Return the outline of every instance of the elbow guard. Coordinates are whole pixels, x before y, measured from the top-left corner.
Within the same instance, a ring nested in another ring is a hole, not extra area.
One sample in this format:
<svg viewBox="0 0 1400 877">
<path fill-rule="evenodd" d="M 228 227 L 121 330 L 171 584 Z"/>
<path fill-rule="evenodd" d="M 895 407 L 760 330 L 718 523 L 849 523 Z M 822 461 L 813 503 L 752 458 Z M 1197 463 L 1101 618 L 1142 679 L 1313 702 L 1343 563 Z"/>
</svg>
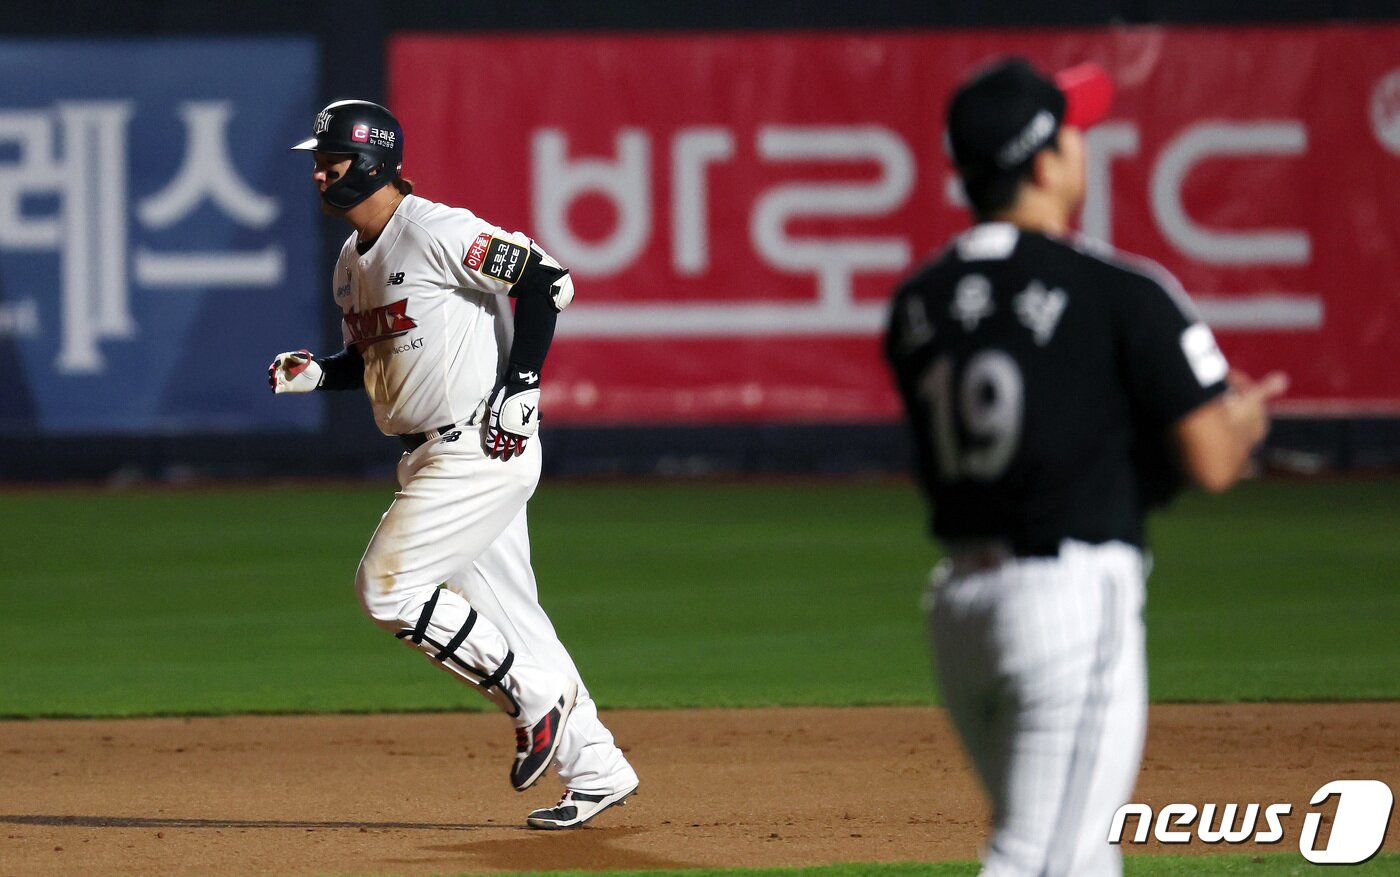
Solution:
<svg viewBox="0 0 1400 877">
<path fill-rule="evenodd" d="M 536 294 L 547 299 L 556 313 L 563 311 L 573 299 L 574 287 L 569 271 L 532 243 L 529 260 L 519 280 L 509 294 L 517 299 Z"/>
</svg>

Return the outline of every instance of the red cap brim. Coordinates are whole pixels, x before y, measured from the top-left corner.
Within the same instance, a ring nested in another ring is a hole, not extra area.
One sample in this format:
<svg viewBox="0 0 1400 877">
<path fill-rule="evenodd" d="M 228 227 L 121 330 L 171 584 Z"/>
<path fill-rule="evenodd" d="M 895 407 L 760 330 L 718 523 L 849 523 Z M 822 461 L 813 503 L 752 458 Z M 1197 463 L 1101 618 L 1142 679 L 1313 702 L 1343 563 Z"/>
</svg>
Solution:
<svg viewBox="0 0 1400 877">
<path fill-rule="evenodd" d="M 1061 71 L 1054 76 L 1055 83 L 1067 99 L 1063 124 L 1083 129 L 1098 123 L 1106 117 L 1114 94 L 1114 84 L 1106 70 L 1097 63 L 1087 62 Z"/>
</svg>

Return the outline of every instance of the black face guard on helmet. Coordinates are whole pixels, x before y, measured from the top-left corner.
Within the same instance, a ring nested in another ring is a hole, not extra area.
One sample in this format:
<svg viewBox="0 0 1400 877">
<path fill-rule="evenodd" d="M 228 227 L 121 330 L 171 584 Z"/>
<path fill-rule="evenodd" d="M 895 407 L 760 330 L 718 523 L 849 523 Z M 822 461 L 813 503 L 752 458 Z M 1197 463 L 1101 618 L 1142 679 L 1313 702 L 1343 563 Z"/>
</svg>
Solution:
<svg viewBox="0 0 1400 877">
<path fill-rule="evenodd" d="M 327 187 L 322 196 L 327 203 L 338 209 L 350 209 L 402 175 L 403 131 L 397 120 L 385 107 L 367 101 L 344 100 L 329 104 L 318 114 L 312 137 L 293 146 L 293 150 L 317 151 L 352 156 L 352 164 L 342 177 Z"/>
</svg>

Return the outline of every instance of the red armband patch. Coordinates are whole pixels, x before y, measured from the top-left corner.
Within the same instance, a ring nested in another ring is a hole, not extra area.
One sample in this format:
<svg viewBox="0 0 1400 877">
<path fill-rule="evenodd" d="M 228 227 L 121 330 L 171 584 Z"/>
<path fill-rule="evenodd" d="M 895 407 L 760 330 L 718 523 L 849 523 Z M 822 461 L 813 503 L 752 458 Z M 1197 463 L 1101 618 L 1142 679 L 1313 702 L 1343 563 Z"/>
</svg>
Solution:
<svg viewBox="0 0 1400 877">
<path fill-rule="evenodd" d="M 480 270 L 484 262 L 489 245 L 492 239 L 490 234 L 484 232 L 479 234 L 469 249 L 463 263 L 472 270 Z"/>
</svg>

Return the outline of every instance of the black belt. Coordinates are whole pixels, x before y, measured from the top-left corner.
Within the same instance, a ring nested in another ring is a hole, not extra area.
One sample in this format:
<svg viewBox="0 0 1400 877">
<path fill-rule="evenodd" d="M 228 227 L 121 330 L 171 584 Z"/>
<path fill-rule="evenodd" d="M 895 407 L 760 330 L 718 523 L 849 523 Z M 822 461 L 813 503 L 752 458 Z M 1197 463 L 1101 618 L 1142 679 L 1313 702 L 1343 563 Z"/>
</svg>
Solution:
<svg viewBox="0 0 1400 877">
<path fill-rule="evenodd" d="M 1060 555 L 1059 544 L 1014 542 L 1009 540 L 991 539 L 982 540 L 953 541 L 944 545 L 947 554 L 951 556 L 961 556 L 967 562 L 980 566 L 997 565 L 1004 560 L 1013 559 L 1033 559 L 1056 558 Z"/>
<path fill-rule="evenodd" d="M 427 442 L 455 429 L 456 424 L 448 424 L 426 432 L 410 434 L 402 434 L 397 436 L 407 451 L 413 452 Z"/>
</svg>

